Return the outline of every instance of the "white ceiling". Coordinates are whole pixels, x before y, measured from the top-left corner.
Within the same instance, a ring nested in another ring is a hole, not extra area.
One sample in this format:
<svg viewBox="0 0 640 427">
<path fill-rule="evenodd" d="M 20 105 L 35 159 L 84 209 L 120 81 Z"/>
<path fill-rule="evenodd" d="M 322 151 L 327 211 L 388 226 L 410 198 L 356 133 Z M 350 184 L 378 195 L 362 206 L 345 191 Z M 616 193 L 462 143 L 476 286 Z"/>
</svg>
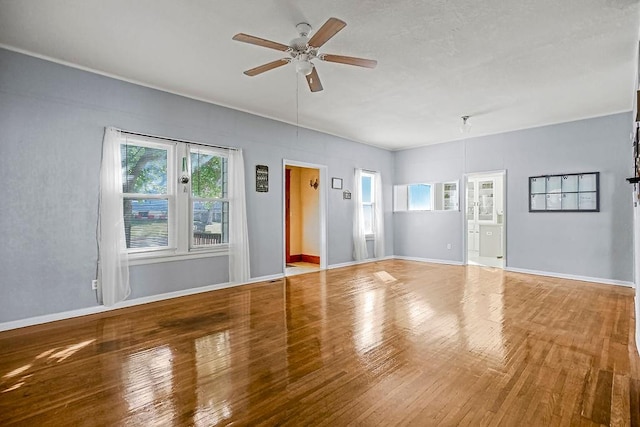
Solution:
<svg viewBox="0 0 640 427">
<path fill-rule="evenodd" d="M 0 45 L 172 92 L 287 122 L 354 140 L 390 149 L 399 149 L 459 139 L 460 116 L 470 115 L 471 136 L 485 135 L 632 110 L 638 47 L 640 0 L 429 0 L 323 0 L 242 0 L 226 1 L 204 0 L 0 0 Z M 291 64 L 254 77 L 244 76 L 242 71 L 286 56 L 277 51 L 231 40 L 239 31 L 286 44 L 297 35 L 294 25 L 305 20 L 317 29 L 331 16 L 347 21 L 347 27 L 324 45 L 320 52 L 378 59 L 378 67 L 373 70 L 339 64 L 315 61 L 325 91 L 311 94 L 303 77 L 297 76 Z M 299 88 L 299 119 L 296 118 L 296 93 Z"/>
</svg>

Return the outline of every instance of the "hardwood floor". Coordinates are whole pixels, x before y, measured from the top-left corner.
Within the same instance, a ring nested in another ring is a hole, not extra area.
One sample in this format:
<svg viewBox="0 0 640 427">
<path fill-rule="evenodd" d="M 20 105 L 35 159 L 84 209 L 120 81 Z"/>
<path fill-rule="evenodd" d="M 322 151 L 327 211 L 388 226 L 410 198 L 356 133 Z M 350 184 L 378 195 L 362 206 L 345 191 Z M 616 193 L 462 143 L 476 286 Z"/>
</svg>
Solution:
<svg viewBox="0 0 640 427">
<path fill-rule="evenodd" d="M 639 358 L 634 348 L 633 289 L 505 272 L 491 268 L 450 266 L 391 260 L 222 290 L 24 329 L 0 333 L 0 425 L 83 425 L 180 425 L 209 426 L 219 424 L 250 425 L 468 425 L 640 425 L 640 391 Z"/>
</svg>

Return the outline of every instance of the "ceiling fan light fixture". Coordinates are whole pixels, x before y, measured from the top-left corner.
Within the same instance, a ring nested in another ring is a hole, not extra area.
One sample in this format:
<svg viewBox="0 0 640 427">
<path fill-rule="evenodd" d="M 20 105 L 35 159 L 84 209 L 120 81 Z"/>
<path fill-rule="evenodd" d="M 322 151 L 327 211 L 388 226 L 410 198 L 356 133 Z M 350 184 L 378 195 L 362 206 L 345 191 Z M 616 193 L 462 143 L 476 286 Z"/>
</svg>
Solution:
<svg viewBox="0 0 640 427">
<path fill-rule="evenodd" d="M 313 65 L 310 61 L 306 60 L 301 60 L 297 62 L 296 63 L 296 72 L 304 75 L 307 76 L 311 74 L 313 70 Z"/>
<path fill-rule="evenodd" d="M 471 117 L 467 115 L 461 117 L 462 119 L 462 123 L 459 128 L 461 133 L 466 134 L 468 134 L 470 131 L 471 126 L 468 121 L 468 119 Z"/>
</svg>

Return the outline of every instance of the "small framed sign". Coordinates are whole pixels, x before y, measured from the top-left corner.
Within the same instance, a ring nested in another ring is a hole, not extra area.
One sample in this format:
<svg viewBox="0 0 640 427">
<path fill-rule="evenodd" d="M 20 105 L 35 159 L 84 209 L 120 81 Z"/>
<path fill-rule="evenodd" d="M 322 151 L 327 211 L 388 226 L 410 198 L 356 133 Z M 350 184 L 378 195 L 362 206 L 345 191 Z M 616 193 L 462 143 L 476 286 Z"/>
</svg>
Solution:
<svg viewBox="0 0 640 427">
<path fill-rule="evenodd" d="M 341 178 L 333 177 L 331 183 L 331 188 L 334 189 L 342 189 L 343 187 L 343 181 Z"/>
<path fill-rule="evenodd" d="M 351 192 L 348 191 L 344 191 L 343 194 L 343 199 L 351 199 Z"/>
<path fill-rule="evenodd" d="M 268 192 L 269 183 L 268 166 L 264 165 L 256 165 L 256 192 Z"/>
</svg>

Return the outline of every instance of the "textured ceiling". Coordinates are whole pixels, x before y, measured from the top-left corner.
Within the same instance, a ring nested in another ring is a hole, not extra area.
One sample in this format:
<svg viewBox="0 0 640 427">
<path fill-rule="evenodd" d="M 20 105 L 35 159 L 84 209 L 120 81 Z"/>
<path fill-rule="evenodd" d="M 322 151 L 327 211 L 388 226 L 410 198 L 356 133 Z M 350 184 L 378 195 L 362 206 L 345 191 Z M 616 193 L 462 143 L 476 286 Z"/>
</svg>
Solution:
<svg viewBox="0 0 640 427">
<path fill-rule="evenodd" d="M 340 1 L 247 0 L 225 1 L 198 0 L 0 0 L 0 46 L 49 58 L 157 88 L 268 117 L 358 141 L 390 149 L 400 149 L 462 138 L 458 129 L 462 115 L 470 115 L 471 137 L 632 110 L 638 46 L 640 0 L 489 0 L 481 2 L 469 0 Z M 305 20 L 317 29 L 331 16 L 345 20 L 348 26 L 322 47 L 321 52 L 378 59 L 378 67 L 373 70 L 333 63 L 315 61 L 325 91 L 311 94 L 303 77 L 296 76 L 293 64 L 250 78 L 241 71 L 284 57 L 281 52 L 230 40 L 239 31 L 286 44 L 297 35 L 294 25 Z"/>
</svg>

